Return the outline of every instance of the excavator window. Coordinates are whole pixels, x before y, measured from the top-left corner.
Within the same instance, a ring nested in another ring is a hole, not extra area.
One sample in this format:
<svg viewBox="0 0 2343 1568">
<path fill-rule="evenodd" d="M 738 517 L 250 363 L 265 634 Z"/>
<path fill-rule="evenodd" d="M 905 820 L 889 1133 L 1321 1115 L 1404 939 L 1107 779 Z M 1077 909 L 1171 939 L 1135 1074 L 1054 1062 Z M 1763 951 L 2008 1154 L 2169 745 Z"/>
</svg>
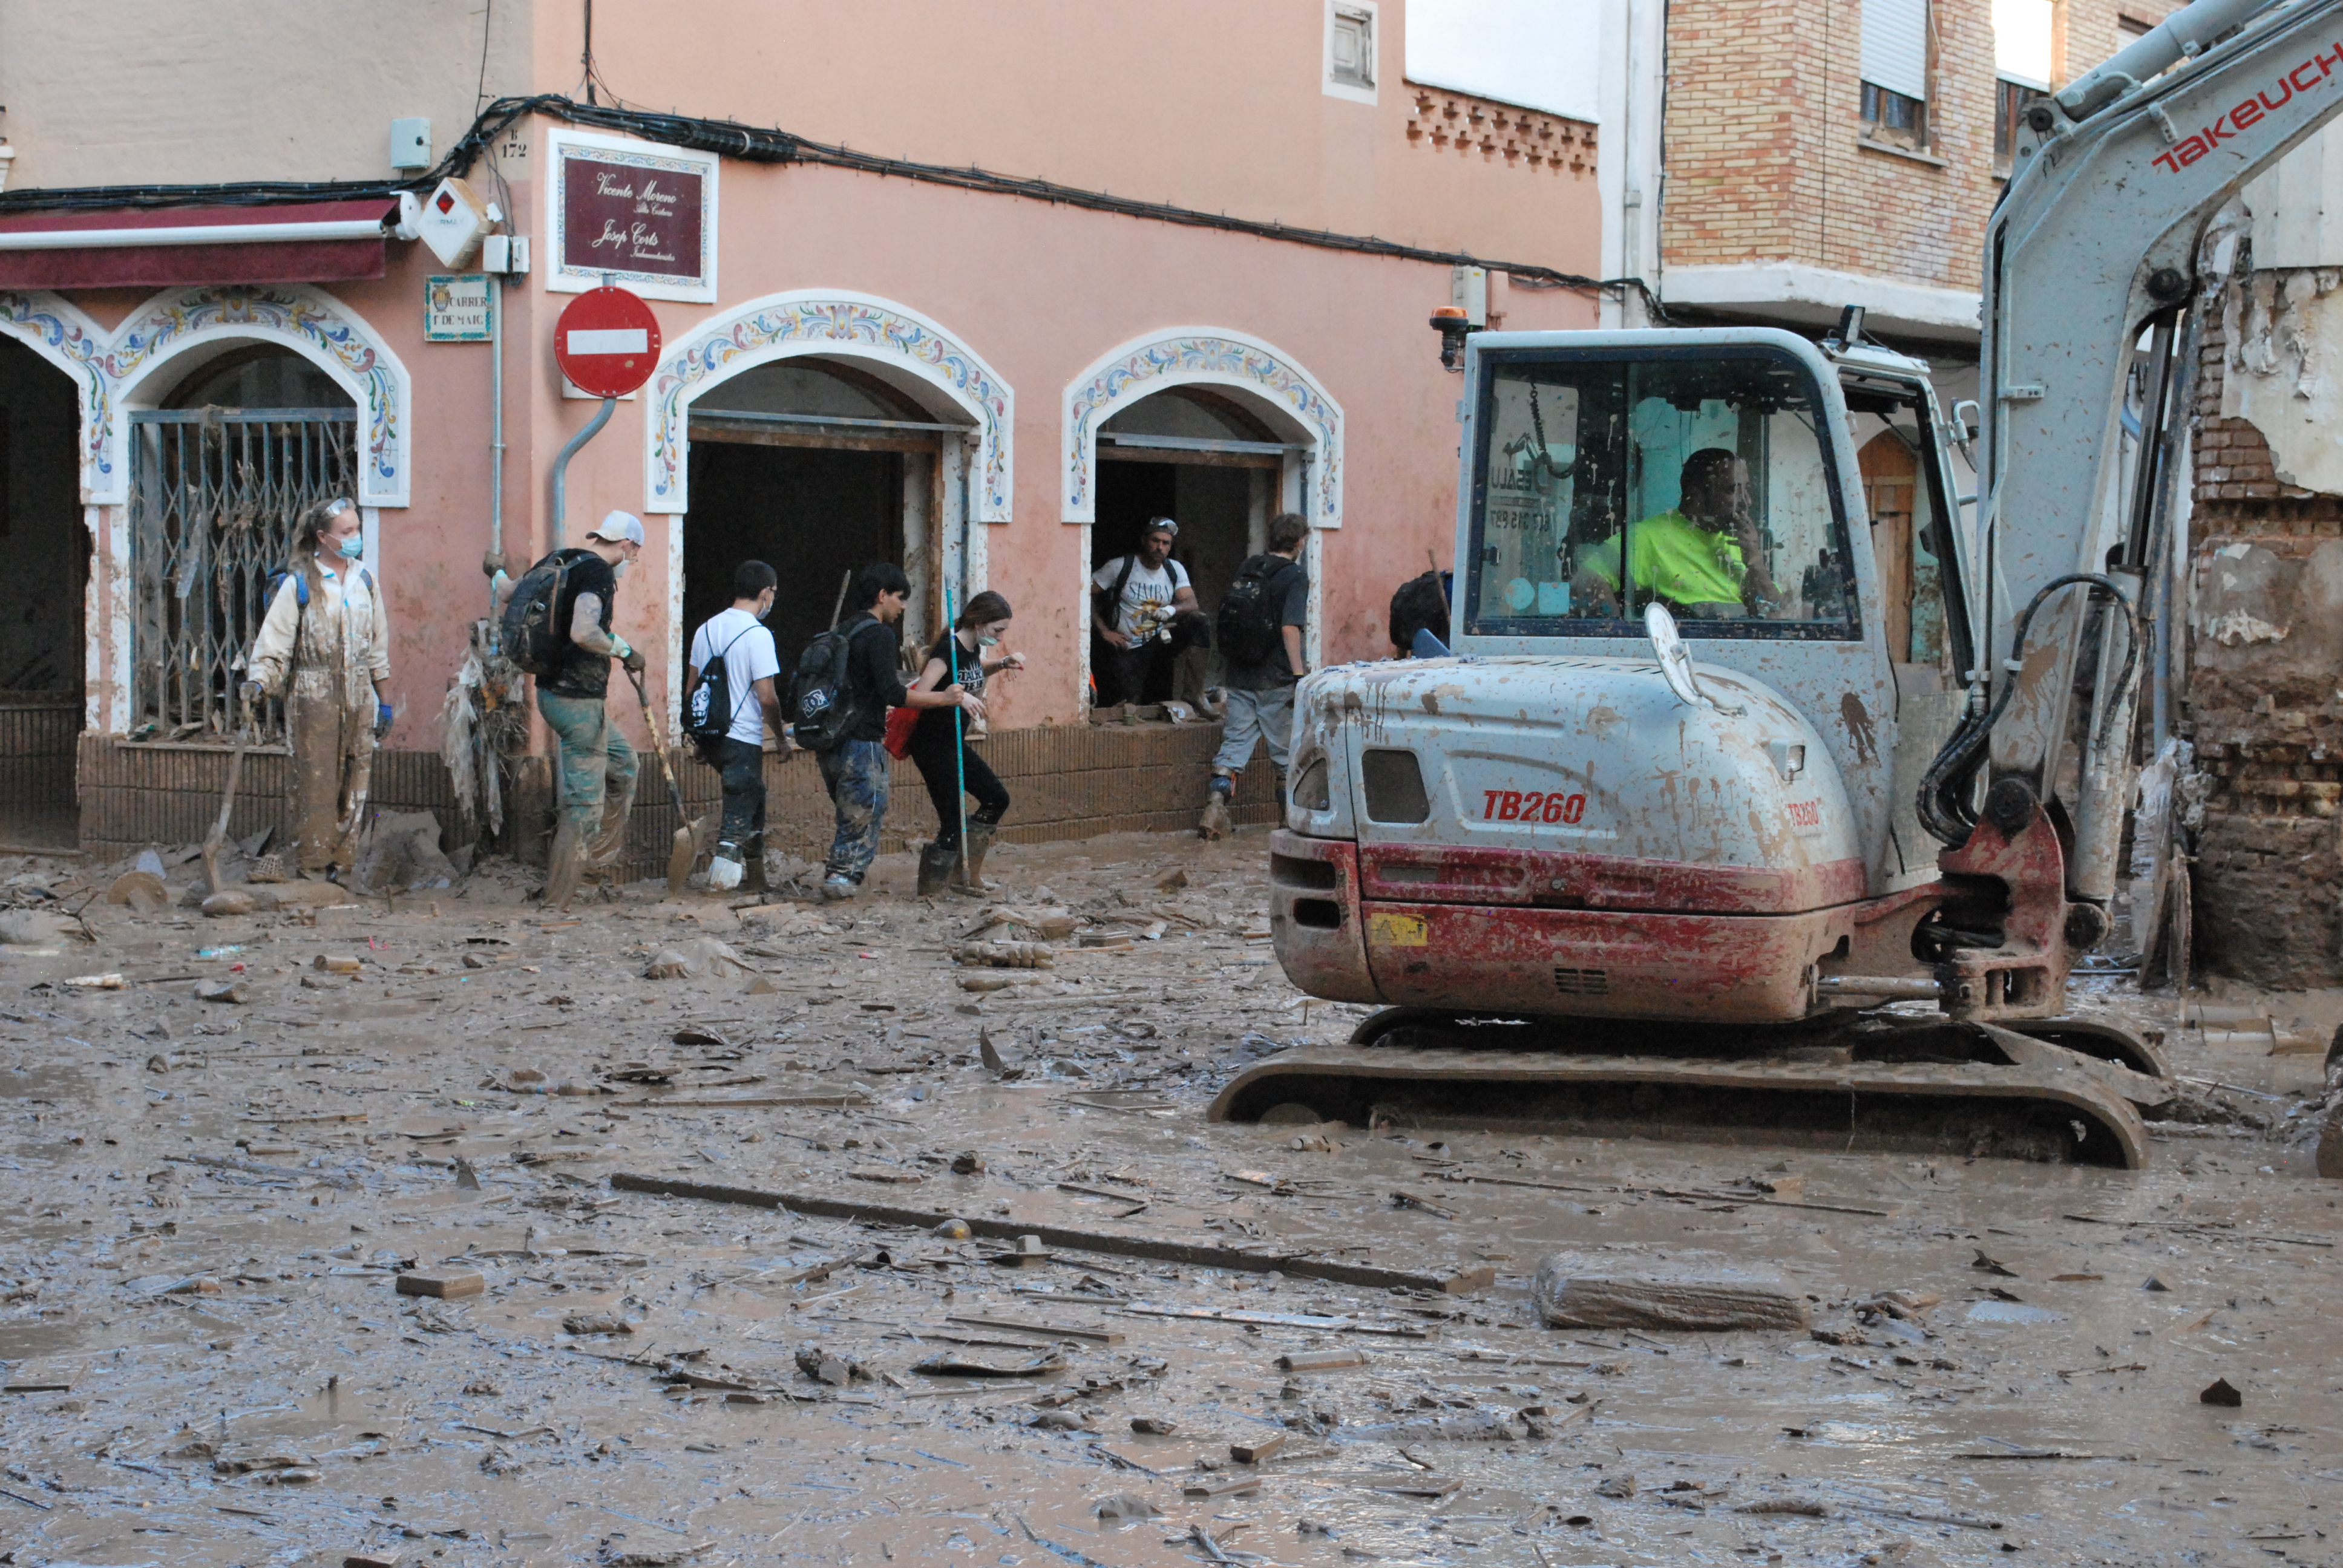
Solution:
<svg viewBox="0 0 2343 1568">
<path fill-rule="evenodd" d="M 1819 397 L 1805 370 L 1788 357 L 1757 346 L 1574 357 L 1493 355 L 1481 412 L 1471 578 L 1464 596 L 1475 635 L 1639 637 L 1642 614 L 1656 598 L 1695 636 L 1855 639 L 1859 635 L 1844 512 L 1818 427 Z"/>
</svg>

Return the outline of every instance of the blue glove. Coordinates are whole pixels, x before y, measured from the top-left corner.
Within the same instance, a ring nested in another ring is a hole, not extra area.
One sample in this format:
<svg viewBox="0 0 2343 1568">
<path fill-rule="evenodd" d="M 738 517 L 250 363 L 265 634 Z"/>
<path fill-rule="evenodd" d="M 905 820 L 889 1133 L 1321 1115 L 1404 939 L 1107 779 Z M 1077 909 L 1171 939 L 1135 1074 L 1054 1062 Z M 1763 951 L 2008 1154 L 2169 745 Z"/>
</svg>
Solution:
<svg viewBox="0 0 2343 1568">
<path fill-rule="evenodd" d="M 392 727 L 395 717 L 392 706 L 387 702 L 378 702 L 374 729 L 375 738 L 378 740 L 386 737 Z"/>
</svg>

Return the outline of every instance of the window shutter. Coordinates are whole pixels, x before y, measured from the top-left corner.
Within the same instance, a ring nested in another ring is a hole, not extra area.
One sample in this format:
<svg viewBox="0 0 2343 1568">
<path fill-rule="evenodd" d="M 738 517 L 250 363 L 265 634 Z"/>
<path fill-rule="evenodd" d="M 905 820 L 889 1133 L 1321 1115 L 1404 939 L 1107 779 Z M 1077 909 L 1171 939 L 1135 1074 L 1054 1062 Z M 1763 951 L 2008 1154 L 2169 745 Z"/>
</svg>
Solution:
<svg viewBox="0 0 2343 1568">
<path fill-rule="evenodd" d="M 1860 68 L 1863 81 L 1922 102 L 1927 98 L 1926 61 L 1927 0 L 1862 0 Z"/>
</svg>

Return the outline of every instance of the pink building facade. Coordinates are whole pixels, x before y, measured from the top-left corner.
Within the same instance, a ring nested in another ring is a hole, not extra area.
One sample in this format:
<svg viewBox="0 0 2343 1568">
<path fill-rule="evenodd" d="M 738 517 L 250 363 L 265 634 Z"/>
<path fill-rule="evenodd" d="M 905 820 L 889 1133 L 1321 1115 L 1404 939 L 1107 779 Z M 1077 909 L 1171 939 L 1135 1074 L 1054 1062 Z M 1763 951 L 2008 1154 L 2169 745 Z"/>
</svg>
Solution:
<svg viewBox="0 0 2343 1568">
<path fill-rule="evenodd" d="M 857 35 L 892 37 L 896 67 L 878 72 L 803 45 L 836 26 L 815 5 L 602 3 L 589 45 L 575 5 L 501 6 L 475 45 L 441 137 L 471 141 L 392 178 L 355 147 L 297 155 L 228 142 L 208 181 L 138 147 L 68 151 L 61 106 L 32 134 L 14 118 L 15 171 L 0 206 L 0 371 L 11 535 L 42 564 L 1 617 L 0 702 L 72 725 L 79 838 L 93 847 L 177 838 L 226 740 L 225 691 L 247 598 L 289 501 L 324 483 L 354 489 L 395 628 L 388 802 L 436 807 L 443 703 L 488 606 L 487 557 L 520 568 L 554 545 L 553 462 L 600 406 L 567 387 L 554 358 L 556 318 L 605 272 L 651 301 L 661 339 L 647 382 L 569 463 L 563 539 L 615 507 L 643 517 L 649 547 L 619 593 L 619 628 L 649 654 L 656 721 L 674 724 L 685 642 L 747 556 L 780 568 L 783 657 L 831 618 L 844 571 L 871 559 L 900 559 L 916 582 L 913 634 L 932 637 L 946 607 L 988 587 L 1009 596 L 1031 669 L 999 690 L 994 731 L 1092 726 L 1088 577 L 1158 513 L 1182 520 L 1181 552 L 1210 608 L 1277 510 L 1310 518 L 1312 663 L 1385 657 L 1384 608 L 1401 580 L 1452 562 L 1457 393 L 1425 318 L 1455 297 L 1508 329 L 1595 326 L 1602 234 L 1596 121 L 1408 80 L 1405 5 L 1203 4 L 1152 14 L 1082 5 L 864 7 Z M 488 247 L 447 263 L 410 233 L 447 175 L 497 208 Z M 1092 762 L 1156 793 L 1186 741 Z M 365 90 L 346 118 L 447 101 L 412 85 Z M 454 337 L 486 325 L 459 307 L 494 286 L 497 341 Z M 473 69 L 506 107 L 465 116 Z M 242 240 L 236 226 L 291 224 L 299 236 Z M 35 810 L 0 840 L 60 829 Z M 7 81 L 8 101 L 49 105 L 37 84 Z M 114 200 L 115 187 L 169 184 L 167 196 Z"/>
</svg>

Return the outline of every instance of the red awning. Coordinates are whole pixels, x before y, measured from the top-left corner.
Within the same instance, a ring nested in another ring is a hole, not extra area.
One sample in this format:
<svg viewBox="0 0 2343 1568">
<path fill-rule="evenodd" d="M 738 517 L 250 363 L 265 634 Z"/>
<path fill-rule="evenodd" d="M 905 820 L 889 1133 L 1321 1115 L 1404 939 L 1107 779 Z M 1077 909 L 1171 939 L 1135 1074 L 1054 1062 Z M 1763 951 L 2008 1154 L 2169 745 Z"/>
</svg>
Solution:
<svg viewBox="0 0 2343 1568">
<path fill-rule="evenodd" d="M 306 282 L 321 283 L 381 278 L 386 272 L 386 223 L 397 214 L 395 199 L 373 199 L 232 207 L 186 207 L 88 212 L 35 212 L 0 216 L 0 287 L 60 289 L 207 284 Z"/>
</svg>

